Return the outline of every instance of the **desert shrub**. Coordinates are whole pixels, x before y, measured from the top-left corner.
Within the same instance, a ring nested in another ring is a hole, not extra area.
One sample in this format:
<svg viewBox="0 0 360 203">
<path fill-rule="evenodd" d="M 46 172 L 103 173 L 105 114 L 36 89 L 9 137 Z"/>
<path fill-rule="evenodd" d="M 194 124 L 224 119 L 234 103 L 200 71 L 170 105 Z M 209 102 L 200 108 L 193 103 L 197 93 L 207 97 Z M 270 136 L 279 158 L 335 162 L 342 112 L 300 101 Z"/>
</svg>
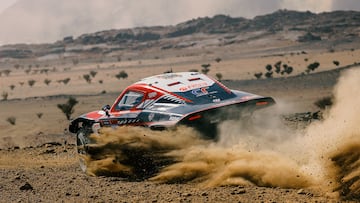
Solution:
<svg viewBox="0 0 360 203">
<path fill-rule="evenodd" d="M 94 78 L 96 76 L 97 72 L 98 71 L 90 71 L 90 75 Z"/>
<path fill-rule="evenodd" d="M 15 87 L 15 84 L 14 86 L 13 84 L 9 86 L 12 91 Z"/>
<path fill-rule="evenodd" d="M 8 122 L 12 125 L 15 125 L 16 123 L 16 118 L 12 116 L 10 117 L 9 117 L 5 120 Z"/>
<path fill-rule="evenodd" d="M 9 75 L 11 72 L 11 70 L 7 70 L 9 69 L 5 70 L 4 69 L 3 73 L 5 76 L 9 76 Z"/>
<path fill-rule="evenodd" d="M 321 109 L 326 109 L 327 107 L 331 107 L 333 103 L 333 98 L 332 96 L 329 96 L 322 98 L 318 100 L 315 103 L 314 101 L 314 105 L 320 108 Z"/>
<path fill-rule="evenodd" d="M 71 79 L 69 78 L 65 78 L 67 79 L 63 79 L 62 81 L 66 86 L 68 84 Z"/>
<path fill-rule="evenodd" d="M 171 69 L 164 72 L 164 74 L 169 73 L 173 73 L 172 67 Z"/>
<path fill-rule="evenodd" d="M 125 79 L 128 77 L 128 74 L 123 70 L 121 71 L 116 75 L 114 76 L 118 79 L 122 79 L 120 78 Z"/>
<path fill-rule="evenodd" d="M 20 86 L 23 86 L 24 84 L 24 82 L 19 82 Z"/>
<path fill-rule="evenodd" d="M 223 76 L 221 73 L 216 73 L 216 75 L 215 75 L 217 79 L 217 80 L 221 81 Z"/>
<path fill-rule="evenodd" d="M 103 80 L 99 80 L 99 82 L 98 80 L 99 84 L 103 84 Z"/>
<path fill-rule="evenodd" d="M 265 67 L 265 68 L 267 71 L 271 71 L 272 69 L 272 65 L 271 64 L 267 64 Z"/>
<path fill-rule="evenodd" d="M 91 83 L 91 76 L 88 74 L 84 74 L 83 77 L 87 83 Z"/>
<path fill-rule="evenodd" d="M 8 98 L 8 93 L 7 92 L 3 92 L 2 95 L 2 100 L 6 101 Z"/>
<path fill-rule="evenodd" d="M 39 70 L 33 70 L 33 73 L 31 74 L 37 74 Z"/>
<path fill-rule="evenodd" d="M 283 62 L 279 61 L 274 64 L 275 70 L 276 73 L 279 74 L 281 70 L 281 63 Z"/>
<path fill-rule="evenodd" d="M 196 69 L 190 69 L 189 72 L 200 72 Z"/>
<path fill-rule="evenodd" d="M 257 78 L 255 79 L 260 79 L 262 77 L 263 73 L 261 72 L 257 73 L 256 73 L 253 75 Z"/>
<path fill-rule="evenodd" d="M 121 60 L 121 56 L 117 56 L 117 61 L 120 62 Z"/>
<path fill-rule="evenodd" d="M 215 60 L 218 64 L 222 59 L 220 57 L 216 57 L 218 58 L 215 58 Z"/>
<path fill-rule="evenodd" d="M 319 67 L 320 65 L 320 63 L 319 62 L 315 62 L 313 63 L 308 65 L 307 68 L 308 70 L 313 71 Z"/>
<path fill-rule="evenodd" d="M 36 82 L 36 81 L 32 79 L 30 80 L 28 80 L 28 84 L 31 88 Z"/>
<path fill-rule="evenodd" d="M 51 80 L 49 79 L 45 79 L 44 82 L 47 86 L 48 85 L 51 83 Z"/>
<path fill-rule="evenodd" d="M 14 67 L 15 69 L 19 69 L 20 65 L 19 64 L 15 64 Z"/>
<path fill-rule="evenodd" d="M 43 73 L 48 74 L 49 70 L 50 69 L 41 69 L 40 72 L 41 75 Z"/>
<path fill-rule="evenodd" d="M 203 64 L 201 65 L 202 69 L 201 72 L 204 74 L 206 74 L 210 71 L 209 66 L 210 68 L 211 64 Z"/>
<path fill-rule="evenodd" d="M 42 117 L 43 113 L 38 113 L 36 114 L 39 119 Z"/>
<path fill-rule="evenodd" d="M 339 61 L 334 60 L 333 63 L 334 65 L 339 66 L 340 65 Z"/>
<path fill-rule="evenodd" d="M 293 67 L 289 66 L 288 65 L 284 71 L 285 73 L 290 74 L 293 72 Z"/>
<path fill-rule="evenodd" d="M 74 58 L 73 60 L 72 58 L 72 62 L 74 66 L 78 64 L 79 63 L 79 59 L 78 58 Z"/>
<path fill-rule="evenodd" d="M 70 120 L 71 116 L 74 112 L 74 107 L 78 102 L 75 98 L 71 97 L 70 97 L 66 103 L 62 104 L 57 104 L 57 106 L 65 115 L 68 120 Z"/>
<path fill-rule="evenodd" d="M 24 71 L 27 75 L 28 74 L 31 72 L 31 68 L 27 69 Z"/>
<path fill-rule="evenodd" d="M 273 72 L 271 70 L 270 72 L 266 72 L 265 75 L 266 78 L 272 78 Z"/>
</svg>

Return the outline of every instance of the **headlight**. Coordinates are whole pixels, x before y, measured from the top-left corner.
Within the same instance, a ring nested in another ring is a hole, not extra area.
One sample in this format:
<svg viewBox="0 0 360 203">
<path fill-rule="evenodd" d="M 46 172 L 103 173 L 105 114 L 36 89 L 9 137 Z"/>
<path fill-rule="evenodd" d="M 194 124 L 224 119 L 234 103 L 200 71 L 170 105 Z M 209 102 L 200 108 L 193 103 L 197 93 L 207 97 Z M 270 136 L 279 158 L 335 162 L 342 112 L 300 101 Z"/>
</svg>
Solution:
<svg viewBox="0 0 360 203">
<path fill-rule="evenodd" d="M 100 123 L 95 123 L 92 125 L 92 129 L 93 133 L 98 133 L 100 128 L 101 128 Z"/>
</svg>

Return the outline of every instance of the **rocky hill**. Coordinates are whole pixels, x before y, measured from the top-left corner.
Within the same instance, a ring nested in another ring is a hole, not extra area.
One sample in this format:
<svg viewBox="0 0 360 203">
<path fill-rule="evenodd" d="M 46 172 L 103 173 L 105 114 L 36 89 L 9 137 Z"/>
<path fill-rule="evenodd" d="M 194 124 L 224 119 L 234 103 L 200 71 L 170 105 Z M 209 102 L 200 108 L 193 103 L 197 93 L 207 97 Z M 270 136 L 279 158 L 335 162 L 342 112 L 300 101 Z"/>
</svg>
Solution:
<svg viewBox="0 0 360 203">
<path fill-rule="evenodd" d="M 303 12 L 284 10 L 280 10 L 273 13 L 256 17 L 252 19 L 248 19 L 240 17 L 235 18 L 223 15 L 217 15 L 213 17 L 207 17 L 190 20 L 173 26 L 140 27 L 129 29 L 107 30 L 94 33 L 84 34 L 77 37 L 68 36 L 52 44 L 25 44 L 5 45 L 0 48 L 0 58 L 32 58 L 40 57 L 52 54 L 79 54 L 84 53 L 103 54 L 107 54 L 121 50 L 145 50 L 151 48 L 167 49 L 174 48 L 181 49 L 198 46 L 225 46 L 231 44 L 249 41 L 267 36 L 273 36 L 280 35 L 295 42 L 304 43 L 315 41 L 319 41 L 330 42 L 335 44 L 357 42 L 360 38 L 360 12 L 352 11 L 338 11 L 316 14 L 309 12 Z M 211 41 L 208 39 L 218 39 Z"/>
</svg>

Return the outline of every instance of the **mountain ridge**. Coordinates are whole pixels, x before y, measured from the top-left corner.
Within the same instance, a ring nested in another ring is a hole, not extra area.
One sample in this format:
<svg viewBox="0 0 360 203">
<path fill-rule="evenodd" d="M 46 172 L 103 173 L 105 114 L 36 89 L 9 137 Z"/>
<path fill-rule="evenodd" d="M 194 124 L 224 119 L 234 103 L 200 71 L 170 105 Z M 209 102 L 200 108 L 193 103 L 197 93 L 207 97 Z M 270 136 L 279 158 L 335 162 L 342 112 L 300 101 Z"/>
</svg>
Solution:
<svg viewBox="0 0 360 203">
<path fill-rule="evenodd" d="M 117 50 L 133 49 L 131 50 L 145 49 L 151 47 L 159 47 L 160 49 L 177 48 L 186 48 L 194 46 L 196 43 L 190 43 L 174 44 L 173 39 L 179 39 L 184 37 L 193 38 L 198 35 L 206 36 L 208 38 L 218 38 L 218 34 L 222 36 L 228 41 L 222 43 L 228 44 L 237 43 L 242 40 L 230 39 L 238 36 L 251 35 L 255 33 L 253 37 L 265 35 L 275 35 L 279 33 L 291 33 L 296 36 L 293 40 L 301 43 L 315 41 L 345 41 L 349 42 L 360 39 L 360 12 L 356 11 L 339 11 L 327 12 L 316 14 L 308 11 L 304 12 L 288 10 L 279 10 L 269 14 L 257 16 L 252 19 L 248 19 L 241 17 L 232 17 L 220 14 L 212 17 L 203 17 L 186 21 L 176 25 L 164 26 L 139 27 L 123 29 L 114 29 L 82 34 L 78 37 L 68 36 L 53 43 L 39 44 L 20 44 L 4 45 L 0 47 L 0 57 L 9 58 L 20 58 L 39 57 L 51 54 L 56 54 L 70 52 L 110 53 Z"/>
</svg>

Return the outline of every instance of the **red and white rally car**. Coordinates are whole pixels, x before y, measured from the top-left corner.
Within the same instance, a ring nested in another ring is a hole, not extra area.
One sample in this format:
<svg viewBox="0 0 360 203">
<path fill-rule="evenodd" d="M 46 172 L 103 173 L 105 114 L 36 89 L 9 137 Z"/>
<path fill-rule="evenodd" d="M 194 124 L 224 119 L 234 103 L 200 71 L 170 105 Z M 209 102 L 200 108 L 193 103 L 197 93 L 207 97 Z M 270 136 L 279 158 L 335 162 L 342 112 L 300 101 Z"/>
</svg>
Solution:
<svg viewBox="0 0 360 203">
<path fill-rule="evenodd" d="M 168 73 L 149 77 L 141 80 L 127 87 L 120 95 L 112 106 L 108 105 L 104 106 L 102 110 L 94 111 L 83 115 L 71 121 L 69 131 L 77 135 L 77 142 L 78 146 L 85 146 L 89 141 L 88 136 L 102 127 L 127 125 L 148 127 L 155 130 L 162 130 L 171 127 L 182 125 L 193 127 L 201 133 L 204 138 L 217 140 L 218 136 L 218 132 L 217 127 L 220 122 L 230 119 L 241 119 L 242 116 L 249 115 L 256 110 L 269 106 L 275 103 L 271 97 L 265 97 L 241 91 L 231 90 L 218 81 L 198 72 L 183 72 L 179 73 Z"/>
</svg>

